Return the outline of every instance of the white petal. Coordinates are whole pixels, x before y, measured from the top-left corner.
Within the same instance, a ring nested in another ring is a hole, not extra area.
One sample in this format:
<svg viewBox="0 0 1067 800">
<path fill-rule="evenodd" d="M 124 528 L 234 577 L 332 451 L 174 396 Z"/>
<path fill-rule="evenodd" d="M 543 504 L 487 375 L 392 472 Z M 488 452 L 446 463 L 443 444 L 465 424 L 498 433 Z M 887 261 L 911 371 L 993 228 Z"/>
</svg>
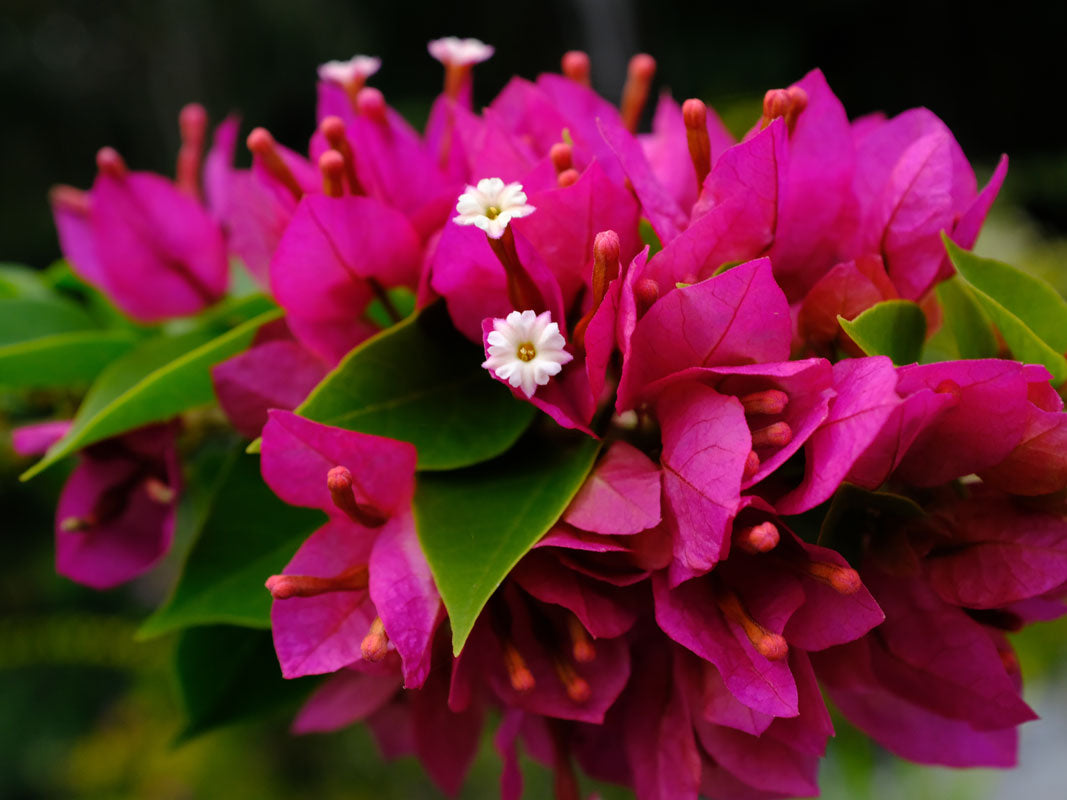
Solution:
<svg viewBox="0 0 1067 800">
<path fill-rule="evenodd" d="M 522 389 L 529 399 L 534 395 L 537 386 L 537 382 L 532 370 L 523 370 L 522 381 Z"/>
<path fill-rule="evenodd" d="M 559 373 L 562 368 L 562 364 L 550 361 L 542 361 L 539 365 L 539 369 L 545 377 L 543 383 L 547 383 L 548 376 L 553 376 Z"/>
<path fill-rule="evenodd" d="M 499 217 L 490 221 L 487 216 L 479 219 L 485 220 L 487 224 L 484 226 L 479 225 L 486 232 L 488 236 L 494 239 L 498 239 L 502 237 L 507 225 L 507 220 L 503 220 Z"/>
<path fill-rule="evenodd" d="M 505 186 L 503 179 L 496 177 L 484 178 L 479 181 L 477 185 L 477 191 L 483 194 L 484 198 L 488 204 L 494 204 L 498 199 Z"/>
</svg>

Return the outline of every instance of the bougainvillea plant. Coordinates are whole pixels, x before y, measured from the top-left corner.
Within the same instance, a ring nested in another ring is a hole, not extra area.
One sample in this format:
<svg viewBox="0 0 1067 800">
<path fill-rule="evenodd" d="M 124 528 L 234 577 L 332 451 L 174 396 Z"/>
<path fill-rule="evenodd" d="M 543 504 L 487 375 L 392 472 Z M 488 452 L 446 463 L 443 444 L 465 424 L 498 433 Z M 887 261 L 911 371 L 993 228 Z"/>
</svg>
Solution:
<svg viewBox="0 0 1067 800">
<path fill-rule="evenodd" d="M 559 800 L 579 798 L 579 774 L 629 786 L 640 800 L 816 795 L 819 761 L 834 730 L 826 702 L 889 751 L 922 764 L 1008 767 L 1016 762 L 1018 725 L 1032 719 L 1008 633 L 1067 612 L 1067 421 L 1060 392 L 1067 380 L 1067 303 L 1041 281 L 970 252 L 1008 169 L 1004 158 L 982 189 L 953 134 L 927 109 L 850 119 L 819 70 L 765 96 L 762 114 L 738 141 L 703 101 L 658 97 L 649 132 L 639 132 L 656 67 L 649 55 L 633 57 L 619 108 L 590 89 L 588 56 L 567 52 L 560 73 L 512 79 L 484 110 L 472 108 L 472 68 L 494 52 L 479 41 L 448 38 L 429 43 L 446 76 L 423 132 L 413 129 L 368 82 L 381 64 L 365 55 L 319 67 L 317 122 L 307 150 L 283 147 L 262 127 L 247 134 L 251 168 L 234 167 L 239 121 L 222 121 L 207 152 L 208 117 L 198 105 L 183 109 L 176 180 L 131 170 L 112 148 L 101 149 L 91 190 L 57 187 L 50 198 L 66 263 L 45 274 L 1 272 L 0 382 L 12 389 L 84 388 L 78 413 L 15 430 L 16 452 L 42 456 L 23 477 L 74 460 L 55 513 L 57 571 L 102 590 L 144 574 L 183 539 L 182 569 L 166 601 L 142 626 L 145 637 L 179 630 L 178 672 L 191 735 L 246 711 L 302 697 L 295 733 L 324 732 L 365 721 L 387 758 L 414 753 L 444 792 L 458 793 L 486 727 L 495 729 L 504 799 L 521 796 L 520 751 L 549 766 Z M 269 627 L 277 660 L 257 647 Z"/>
</svg>

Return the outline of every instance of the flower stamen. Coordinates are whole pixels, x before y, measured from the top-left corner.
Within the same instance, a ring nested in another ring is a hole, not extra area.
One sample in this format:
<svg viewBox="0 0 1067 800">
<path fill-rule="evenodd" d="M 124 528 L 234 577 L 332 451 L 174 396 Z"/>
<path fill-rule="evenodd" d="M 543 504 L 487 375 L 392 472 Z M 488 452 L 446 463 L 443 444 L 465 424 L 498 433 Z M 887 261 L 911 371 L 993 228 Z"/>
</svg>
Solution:
<svg viewBox="0 0 1067 800">
<path fill-rule="evenodd" d="M 335 150 L 330 149 L 322 153 L 318 162 L 323 181 L 323 193 L 327 196 L 337 198 L 344 196 L 344 176 L 345 166 L 343 156 Z"/>
<path fill-rule="evenodd" d="M 589 633 L 579 619 L 572 614 L 568 617 L 567 624 L 569 637 L 572 645 L 571 652 L 576 663 L 583 664 L 590 663 L 596 659 L 596 651 Z"/>
<path fill-rule="evenodd" d="M 707 108 L 704 102 L 694 97 L 685 101 L 682 108 L 684 122 L 686 129 L 688 150 L 696 173 L 698 188 L 702 186 L 711 168 L 711 151 L 710 140 L 707 129 Z"/>
<path fill-rule="evenodd" d="M 356 102 L 357 113 L 382 125 L 387 121 L 386 116 L 387 105 L 384 96 L 381 91 L 372 87 L 364 87 L 357 93 Z"/>
<path fill-rule="evenodd" d="M 109 147 L 103 147 L 97 153 L 96 160 L 96 164 L 99 171 L 107 176 L 117 180 L 122 180 L 126 177 L 128 170 L 124 160 L 120 154 L 113 148 Z"/>
<path fill-rule="evenodd" d="M 265 128 L 257 127 L 248 136 L 246 143 L 254 158 L 259 160 L 268 173 L 286 187 L 296 200 L 300 200 L 304 193 L 302 188 L 278 151 L 273 137 Z"/>
<path fill-rule="evenodd" d="M 368 633 L 361 642 L 361 655 L 364 660 L 373 663 L 377 663 L 384 659 L 387 654 L 389 641 L 381 617 L 376 617 L 372 622 Z"/>
<path fill-rule="evenodd" d="M 503 657 L 510 684 L 516 692 L 523 693 L 531 691 L 536 685 L 534 677 L 517 648 L 512 642 L 508 641 L 503 643 Z"/>
<path fill-rule="evenodd" d="M 60 185 L 53 186 L 49 193 L 49 202 L 55 209 L 74 214 L 81 217 L 87 217 L 90 212 L 91 203 L 87 192 L 68 185 Z"/>
<path fill-rule="evenodd" d="M 579 50 L 570 50 L 563 55 L 561 61 L 561 70 L 564 76 L 577 83 L 586 87 L 590 86 L 591 63 L 588 54 Z"/>
<path fill-rule="evenodd" d="M 747 480 L 757 474 L 761 466 L 761 462 L 758 455 L 754 450 L 750 450 L 745 463 L 743 471 L 743 480 Z"/>
<path fill-rule="evenodd" d="M 627 79 L 624 86 L 620 110 L 623 124 L 631 133 L 635 133 L 648 98 L 656 67 L 656 61 L 651 55 L 640 53 L 633 56 L 629 62 Z"/>
<path fill-rule="evenodd" d="M 346 591 L 359 591 L 367 588 L 369 580 L 367 565 L 357 565 L 335 576 L 327 578 L 304 575 L 274 575 L 267 579 L 265 585 L 275 601 L 298 597 L 312 597 L 328 593 Z"/>
<path fill-rule="evenodd" d="M 584 704 L 590 699 L 592 691 L 588 682 L 578 674 L 575 668 L 571 663 L 560 656 L 554 656 L 553 662 L 554 669 L 569 698 L 575 703 Z"/>
<path fill-rule="evenodd" d="M 763 105 L 764 111 L 760 126 L 761 130 L 767 127 L 775 119 L 780 117 L 785 119 L 790 135 L 794 130 L 797 119 L 806 107 L 808 100 L 807 94 L 801 87 L 794 86 L 787 89 L 773 89 L 766 92 Z"/>
<path fill-rule="evenodd" d="M 725 617 L 730 621 L 740 626 L 751 643 L 759 653 L 769 660 L 775 661 L 785 659 L 788 654 L 788 645 L 783 637 L 766 629 L 750 616 L 737 594 L 724 586 L 720 585 L 716 588 L 715 597 L 717 604 Z"/>
<path fill-rule="evenodd" d="M 327 477 L 327 486 L 334 505 L 354 522 L 363 526 L 372 528 L 384 525 L 387 520 L 386 516 L 380 511 L 368 505 L 359 503 L 355 497 L 353 485 L 353 477 L 350 471 L 344 466 L 336 466 L 329 471 Z"/>
<path fill-rule="evenodd" d="M 782 413 L 788 405 L 789 397 L 785 392 L 779 390 L 771 389 L 750 393 L 739 398 L 746 414 L 761 415 L 772 415 Z"/>
<path fill-rule="evenodd" d="M 768 520 L 757 525 L 743 527 L 734 531 L 733 542 L 743 551 L 752 554 L 765 553 L 774 549 L 779 543 L 780 535 L 776 526 Z"/>
<path fill-rule="evenodd" d="M 619 259 L 620 255 L 620 241 L 616 231 L 608 230 L 597 234 L 594 240 L 594 262 L 592 276 L 593 302 L 589 310 L 575 326 L 572 339 L 577 347 L 584 347 L 584 337 L 586 329 L 606 296 L 609 283 L 618 277 L 620 269 Z"/>
<path fill-rule="evenodd" d="M 849 567 L 844 567 L 831 563 L 810 561 L 803 570 L 811 577 L 829 586 L 842 595 L 852 595 L 862 587 L 862 581 L 857 571 Z"/>
<path fill-rule="evenodd" d="M 329 116 L 324 118 L 320 124 L 320 130 L 331 148 L 341 154 L 344 160 L 344 172 L 352 194 L 359 195 L 365 194 L 356 173 L 354 153 L 345 132 L 345 124 L 341 118 L 334 116 Z"/>
<path fill-rule="evenodd" d="M 752 447 L 784 447 L 792 441 L 793 435 L 791 427 L 786 422 L 777 422 L 752 432 Z"/>
<path fill-rule="evenodd" d="M 207 114 L 203 106 L 195 103 L 184 106 L 179 115 L 179 125 L 182 143 L 178 155 L 176 170 L 176 184 L 178 188 L 195 198 L 200 198 L 200 177 L 201 159 L 207 125 Z"/>
</svg>

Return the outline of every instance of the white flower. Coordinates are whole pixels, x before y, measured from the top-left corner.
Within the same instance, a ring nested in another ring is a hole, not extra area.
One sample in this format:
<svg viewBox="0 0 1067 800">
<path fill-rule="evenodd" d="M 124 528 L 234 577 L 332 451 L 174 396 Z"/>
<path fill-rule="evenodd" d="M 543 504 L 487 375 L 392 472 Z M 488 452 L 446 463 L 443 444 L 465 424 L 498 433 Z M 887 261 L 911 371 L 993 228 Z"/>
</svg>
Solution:
<svg viewBox="0 0 1067 800">
<path fill-rule="evenodd" d="M 376 57 L 361 55 L 356 55 L 346 61 L 332 60 L 318 66 L 318 75 L 321 80 L 333 82 L 343 85 L 356 81 L 362 82 L 380 70 L 381 60 Z"/>
<path fill-rule="evenodd" d="M 572 360 L 573 356 L 564 350 L 565 342 L 557 323 L 551 321 L 551 312 L 547 311 L 537 315 L 531 310 L 513 311 L 504 319 L 494 317 L 492 330 L 487 337 L 487 360 L 481 365 L 514 387 L 521 388 L 528 398 L 533 396 L 538 386 L 547 385 L 549 378 L 560 373 L 563 365 Z"/>
<path fill-rule="evenodd" d="M 511 219 L 527 216 L 535 211 L 535 207 L 526 204 L 527 197 L 520 182 L 505 184 L 501 178 L 488 178 L 479 180 L 477 187 L 468 185 L 465 192 L 459 197 L 456 207 L 457 215 L 452 221 L 461 225 L 474 225 L 486 232 L 492 238 L 497 239 L 502 236 Z"/>
<path fill-rule="evenodd" d="M 430 41 L 428 45 L 428 50 L 431 56 L 446 66 L 468 66 L 486 61 L 495 53 L 494 48 L 474 38 L 461 39 L 457 37 L 450 36 Z"/>
</svg>

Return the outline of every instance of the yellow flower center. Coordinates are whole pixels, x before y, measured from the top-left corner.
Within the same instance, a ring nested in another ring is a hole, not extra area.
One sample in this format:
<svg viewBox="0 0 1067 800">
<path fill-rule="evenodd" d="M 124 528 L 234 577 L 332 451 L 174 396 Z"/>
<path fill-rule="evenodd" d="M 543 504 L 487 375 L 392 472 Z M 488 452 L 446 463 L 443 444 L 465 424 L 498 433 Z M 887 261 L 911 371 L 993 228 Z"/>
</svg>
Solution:
<svg viewBox="0 0 1067 800">
<path fill-rule="evenodd" d="M 520 345 L 517 350 L 517 355 L 520 360 L 524 362 L 530 362 L 536 357 L 537 352 L 534 346 L 531 342 L 525 342 Z"/>
<path fill-rule="evenodd" d="M 490 220 L 495 220 L 501 211 L 498 207 L 494 206 L 489 206 L 484 215 Z"/>
</svg>

